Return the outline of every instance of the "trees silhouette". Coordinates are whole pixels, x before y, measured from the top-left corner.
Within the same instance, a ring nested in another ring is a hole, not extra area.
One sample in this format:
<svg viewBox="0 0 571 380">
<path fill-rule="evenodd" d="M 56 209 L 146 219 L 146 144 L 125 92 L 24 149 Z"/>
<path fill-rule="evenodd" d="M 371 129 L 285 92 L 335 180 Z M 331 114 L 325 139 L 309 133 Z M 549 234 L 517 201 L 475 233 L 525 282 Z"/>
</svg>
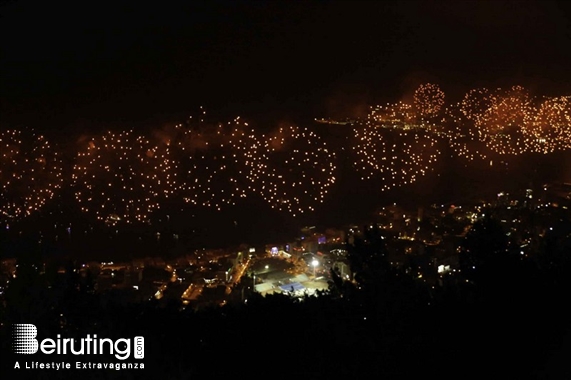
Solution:
<svg viewBox="0 0 571 380">
<path fill-rule="evenodd" d="M 381 230 L 375 225 L 371 228 L 365 227 L 362 237 L 356 237 L 352 244 L 348 244 L 348 256 L 352 272 L 355 273 L 354 277 L 357 283 L 363 287 L 373 286 L 386 277 L 390 271 L 390 266 L 387 260 L 387 249 L 384 241 L 384 237 Z"/>
<path fill-rule="evenodd" d="M 479 284 L 485 281 L 497 273 L 498 268 L 503 269 L 508 260 L 508 239 L 504 230 L 500 223 L 488 213 L 487 213 L 483 219 L 476 222 L 467 234 L 462 244 L 459 258 L 460 268 L 464 276 L 469 280 Z"/>
</svg>

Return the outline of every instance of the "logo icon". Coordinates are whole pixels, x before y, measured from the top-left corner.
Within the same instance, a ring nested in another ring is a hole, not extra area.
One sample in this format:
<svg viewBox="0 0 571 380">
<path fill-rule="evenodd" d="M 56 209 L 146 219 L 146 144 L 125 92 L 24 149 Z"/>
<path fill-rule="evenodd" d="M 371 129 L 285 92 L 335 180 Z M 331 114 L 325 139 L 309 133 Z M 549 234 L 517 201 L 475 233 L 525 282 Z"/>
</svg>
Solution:
<svg viewBox="0 0 571 380">
<path fill-rule="evenodd" d="M 38 350 L 38 341 L 35 339 L 37 335 L 37 329 L 35 325 L 31 324 L 13 324 L 13 347 L 15 352 L 19 354 L 35 354 Z"/>
<path fill-rule="evenodd" d="M 34 354 L 39 351 L 44 354 L 51 354 L 64 355 L 68 354 L 77 355 L 95 355 L 108 354 L 113 355 L 120 360 L 128 359 L 132 354 L 135 359 L 144 359 L 144 337 L 139 336 L 133 337 L 133 346 L 130 338 L 120 338 L 115 340 L 107 338 L 98 338 L 95 333 L 92 337 L 89 333 L 85 338 L 63 338 L 58 333 L 56 339 L 47 338 L 39 342 L 37 339 L 37 329 L 35 325 L 31 324 L 13 324 L 13 348 L 15 353 L 20 354 Z M 132 346 L 134 351 L 131 350 Z"/>
</svg>

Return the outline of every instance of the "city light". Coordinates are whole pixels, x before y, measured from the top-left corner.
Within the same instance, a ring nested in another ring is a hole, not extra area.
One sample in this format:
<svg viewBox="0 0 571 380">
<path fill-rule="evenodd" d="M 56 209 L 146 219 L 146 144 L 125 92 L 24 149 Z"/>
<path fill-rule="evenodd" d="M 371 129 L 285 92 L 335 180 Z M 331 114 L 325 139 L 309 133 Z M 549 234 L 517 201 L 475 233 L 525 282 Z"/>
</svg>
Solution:
<svg viewBox="0 0 571 380">
<path fill-rule="evenodd" d="M 315 279 L 316 276 L 316 269 L 319 264 L 318 260 L 314 259 L 313 259 L 311 263 L 313 267 L 313 273 Z"/>
</svg>

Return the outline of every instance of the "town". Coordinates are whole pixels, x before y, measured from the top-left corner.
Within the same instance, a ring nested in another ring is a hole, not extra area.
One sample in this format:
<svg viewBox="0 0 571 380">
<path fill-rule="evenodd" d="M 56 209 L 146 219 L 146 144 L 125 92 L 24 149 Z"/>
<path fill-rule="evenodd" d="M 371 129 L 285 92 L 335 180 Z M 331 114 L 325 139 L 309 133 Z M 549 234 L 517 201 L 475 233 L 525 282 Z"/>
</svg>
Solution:
<svg viewBox="0 0 571 380">
<path fill-rule="evenodd" d="M 515 250 L 526 260 L 542 260 L 542 242 L 548 235 L 569 243 L 569 218 L 571 211 L 571 183 L 546 184 L 538 190 L 524 189 L 516 193 L 498 192 L 496 199 L 470 200 L 453 204 L 437 204 L 409 211 L 396 204 L 378 208 L 367 225 L 349 225 L 342 229 L 330 228 L 318 232 L 314 226 L 307 226 L 288 242 L 273 242 L 260 246 L 241 245 L 237 248 L 193 250 L 175 258 L 164 259 L 160 256 L 136 258 L 130 261 L 73 261 L 61 262 L 46 260 L 42 266 L 36 264 L 33 269 L 46 277 L 51 289 L 65 288 L 73 277 L 73 286 L 89 293 L 96 293 L 120 303 L 156 302 L 165 305 L 175 303 L 182 309 L 188 308 L 197 309 L 231 303 L 246 303 L 253 292 L 262 295 L 281 293 L 302 299 L 320 292 L 328 292 L 334 271 L 343 281 L 355 281 L 348 253 L 356 238 L 362 238 L 366 229 L 379 229 L 386 246 L 386 259 L 391 265 L 433 289 L 452 279 L 463 279 L 459 257 L 466 236 L 476 222 L 483 219 L 488 213 L 501 223 L 509 242 L 510 249 Z M 2 294 L 18 274 L 19 259 L 8 258 L 1 261 L 1 289 Z"/>
</svg>

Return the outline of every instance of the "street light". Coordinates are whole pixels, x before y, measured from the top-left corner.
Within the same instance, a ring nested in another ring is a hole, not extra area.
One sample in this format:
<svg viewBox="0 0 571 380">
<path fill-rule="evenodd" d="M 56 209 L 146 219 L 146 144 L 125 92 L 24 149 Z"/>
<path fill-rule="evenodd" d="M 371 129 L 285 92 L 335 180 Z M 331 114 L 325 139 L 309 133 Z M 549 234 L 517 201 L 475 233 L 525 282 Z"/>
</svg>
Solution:
<svg viewBox="0 0 571 380">
<path fill-rule="evenodd" d="M 319 262 L 315 259 L 313 259 L 313 261 L 311 263 L 313 267 L 314 277 L 315 279 L 316 277 L 316 268 L 319 264 Z"/>
</svg>

